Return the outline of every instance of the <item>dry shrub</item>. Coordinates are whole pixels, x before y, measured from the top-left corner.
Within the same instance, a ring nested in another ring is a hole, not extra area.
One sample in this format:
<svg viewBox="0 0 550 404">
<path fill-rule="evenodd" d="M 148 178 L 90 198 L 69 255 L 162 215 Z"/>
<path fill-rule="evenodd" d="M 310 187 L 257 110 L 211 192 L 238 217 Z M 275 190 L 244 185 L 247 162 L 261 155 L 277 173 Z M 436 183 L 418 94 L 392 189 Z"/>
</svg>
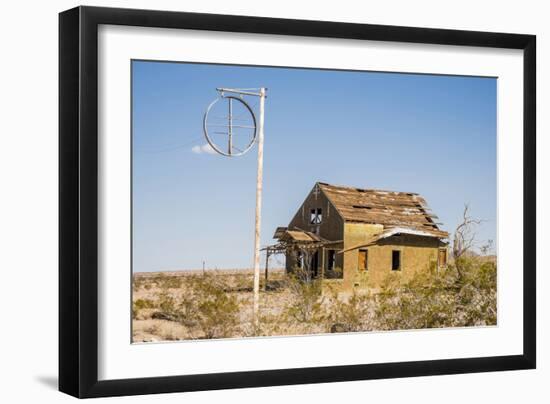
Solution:
<svg viewBox="0 0 550 404">
<path fill-rule="evenodd" d="M 132 312 L 132 316 L 134 319 L 138 319 L 140 317 L 140 313 L 145 309 L 150 309 L 155 307 L 155 304 L 152 300 L 148 299 L 138 299 L 133 302 Z"/>
<path fill-rule="evenodd" d="M 318 279 L 311 279 L 303 274 L 304 271 L 297 268 L 287 276 L 287 288 L 290 292 L 291 298 L 285 313 L 292 320 L 302 323 L 318 322 L 323 319 L 323 309 L 322 280 Z"/>
<path fill-rule="evenodd" d="M 228 286 L 222 279 L 222 277 L 210 274 L 190 275 L 186 277 L 186 293 L 179 297 L 167 289 L 176 284 L 169 282 L 159 275 L 157 281 L 164 286 L 158 295 L 156 305 L 159 310 L 152 317 L 177 322 L 187 327 L 196 327 L 201 331 L 200 338 L 222 338 L 232 336 L 239 323 L 238 317 L 240 309 L 238 299 L 227 291 Z"/>
<path fill-rule="evenodd" d="M 370 292 L 359 293 L 355 291 L 349 296 L 344 296 L 340 297 L 337 293 L 333 293 L 327 311 L 327 331 L 334 332 L 345 332 L 368 331 L 373 329 L 373 319 L 375 307 L 375 302 L 373 297 Z"/>
<path fill-rule="evenodd" d="M 231 336 L 238 324 L 238 315 L 240 309 L 238 299 L 233 295 L 226 292 L 227 286 L 219 278 L 214 275 L 205 274 L 201 276 L 193 276 L 190 280 L 190 286 L 191 296 L 182 302 L 183 306 L 187 312 L 186 316 L 190 316 L 197 322 L 198 326 L 202 331 L 205 338 L 221 338 Z"/>
<path fill-rule="evenodd" d="M 496 325 L 496 264 L 489 262 L 485 262 L 479 257 L 466 257 L 462 256 L 460 265 L 461 269 L 458 273 L 453 263 L 447 270 L 439 272 L 432 270 L 418 272 L 409 281 L 399 282 L 395 276 L 388 276 L 377 299 L 376 317 L 378 329 L 387 330 L 467 326 L 484 325 Z"/>
</svg>

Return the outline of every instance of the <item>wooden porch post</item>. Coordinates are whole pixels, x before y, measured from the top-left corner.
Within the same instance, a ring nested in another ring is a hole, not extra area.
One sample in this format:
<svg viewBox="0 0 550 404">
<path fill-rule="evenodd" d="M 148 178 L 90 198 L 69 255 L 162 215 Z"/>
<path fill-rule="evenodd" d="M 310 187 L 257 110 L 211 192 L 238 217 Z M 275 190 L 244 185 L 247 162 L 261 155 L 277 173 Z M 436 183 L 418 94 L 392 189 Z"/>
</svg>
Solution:
<svg viewBox="0 0 550 404">
<path fill-rule="evenodd" d="M 264 291 L 267 291 L 268 279 L 268 265 L 270 254 L 270 250 L 268 247 L 266 250 L 266 254 L 265 271 L 265 276 Z"/>
<path fill-rule="evenodd" d="M 321 261 L 320 259 L 321 266 L 320 275 L 321 279 L 324 279 L 325 260 L 325 248 L 326 247 L 322 246 L 320 251 L 321 253 Z"/>
</svg>

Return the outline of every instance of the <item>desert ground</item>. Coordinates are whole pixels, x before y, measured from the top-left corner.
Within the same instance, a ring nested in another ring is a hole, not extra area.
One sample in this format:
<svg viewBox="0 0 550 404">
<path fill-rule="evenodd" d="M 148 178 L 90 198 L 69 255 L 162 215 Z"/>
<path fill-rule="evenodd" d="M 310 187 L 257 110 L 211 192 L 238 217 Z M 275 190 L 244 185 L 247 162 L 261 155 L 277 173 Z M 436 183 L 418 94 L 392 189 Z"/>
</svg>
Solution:
<svg viewBox="0 0 550 404">
<path fill-rule="evenodd" d="M 262 274 L 259 321 L 254 325 L 252 309 L 252 283 L 253 275 L 251 270 L 218 270 L 135 273 L 133 279 L 132 338 L 135 343 L 197 339 L 228 338 L 349 332 L 382 331 L 388 330 L 497 325 L 496 300 L 496 258 L 470 257 L 463 267 L 467 269 L 459 275 L 451 262 L 443 274 L 435 274 L 427 270 L 405 283 L 390 275 L 382 288 L 376 291 L 367 289 L 345 294 L 333 292 L 327 287 L 327 281 L 316 280 L 305 282 L 293 275 L 287 275 L 283 269 L 270 269 L 266 288 Z"/>
</svg>

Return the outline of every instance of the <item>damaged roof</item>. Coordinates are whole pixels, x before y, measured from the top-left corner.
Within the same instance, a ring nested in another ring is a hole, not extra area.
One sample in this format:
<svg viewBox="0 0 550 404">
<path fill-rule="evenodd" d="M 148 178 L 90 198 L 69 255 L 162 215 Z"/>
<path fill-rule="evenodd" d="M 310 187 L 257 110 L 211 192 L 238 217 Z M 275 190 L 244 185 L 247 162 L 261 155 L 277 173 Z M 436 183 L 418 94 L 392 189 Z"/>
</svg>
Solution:
<svg viewBox="0 0 550 404">
<path fill-rule="evenodd" d="M 286 239 L 298 242 L 319 242 L 324 240 L 315 234 L 314 233 L 300 230 L 285 230 L 283 234 L 278 238 L 282 239 Z"/>
<path fill-rule="evenodd" d="M 289 242 L 295 244 L 299 244 L 303 246 L 308 245 L 316 247 L 324 245 L 330 245 L 342 243 L 342 240 L 335 241 L 333 240 L 327 240 L 312 232 L 306 231 L 296 228 L 290 230 L 285 227 L 279 227 L 273 237 L 276 238 L 283 242 Z"/>
<path fill-rule="evenodd" d="M 433 237 L 432 232 L 423 230 L 417 230 L 408 228 L 398 227 L 391 227 L 379 233 L 373 235 L 366 241 L 339 251 L 339 253 L 343 253 L 348 251 L 366 247 L 376 244 L 379 241 L 400 234 L 422 236 L 429 237 Z"/>
<path fill-rule="evenodd" d="M 439 229 L 436 215 L 432 214 L 425 200 L 418 193 L 389 191 L 332 185 L 318 181 L 317 185 L 327 197 L 345 221 L 378 224 L 383 225 L 386 229 L 397 228 L 406 228 L 422 232 L 427 236 L 442 238 L 448 238 L 448 233 Z"/>
</svg>

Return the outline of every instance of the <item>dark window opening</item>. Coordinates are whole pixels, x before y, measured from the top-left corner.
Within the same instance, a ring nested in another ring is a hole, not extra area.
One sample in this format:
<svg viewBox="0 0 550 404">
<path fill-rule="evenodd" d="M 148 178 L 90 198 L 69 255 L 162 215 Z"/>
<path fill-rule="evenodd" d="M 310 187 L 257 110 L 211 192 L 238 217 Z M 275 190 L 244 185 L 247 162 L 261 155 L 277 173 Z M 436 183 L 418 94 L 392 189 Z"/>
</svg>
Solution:
<svg viewBox="0 0 550 404">
<path fill-rule="evenodd" d="M 358 255 L 358 268 L 360 271 L 364 271 L 368 270 L 368 250 L 359 250 Z"/>
<path fill-rule="evenodd" d="M 395 250 L 393 251 L 392 252 L 392 270 L 396 271 L 401 269 L 401 251 Z"/>
<path fill-rule="evenodd" d="M 322 210 L 321 208 L 317 208 L 315 209 L 311 209 L 310 212 L 310 223 L 313 224 L 321 224 L 322 220 Z"/>
<path fill-rule="evenodd" d="M 319 273 L 319 255 L 317 250 L 313 255 L 311 259 L 311 266 L 310 270 L 314 278 L 318 277 Z"/>
<path fill-rule="evenodd" d="M 329 271 L 333 271 L 335 268 L 335 258 L 336 258 L 335 254 L 335 250 L 329 250 L 327 251 L 326 270 Z"/>
<path fill-rule="evenodd" d="M 336 266 L 336 250 L 326 250 L 325 272 L 324 277 L 328 279 L 343 279 L 343 271 Z"/>
</svg>

